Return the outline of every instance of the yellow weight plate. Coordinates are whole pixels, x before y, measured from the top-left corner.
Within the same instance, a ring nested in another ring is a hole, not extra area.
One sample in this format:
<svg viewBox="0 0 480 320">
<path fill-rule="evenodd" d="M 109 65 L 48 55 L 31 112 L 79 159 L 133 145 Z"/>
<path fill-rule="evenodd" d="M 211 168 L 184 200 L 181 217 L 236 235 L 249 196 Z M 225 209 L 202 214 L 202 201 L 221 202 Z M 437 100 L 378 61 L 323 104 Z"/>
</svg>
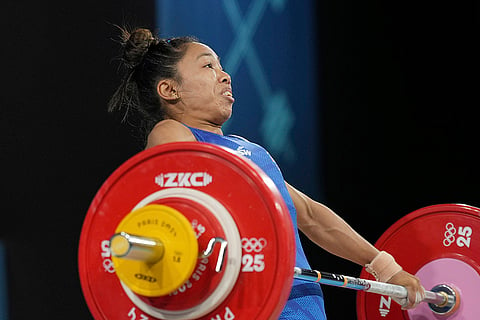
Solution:
<svg viewBox="0 0 480 320">
<path fill-rule="evenodd" d="M 177 289 L 189 279 L 197 262 L 198 256 L 198 244 L 196 236 L 190 223 L 179 211 L 165 205 L 151 204 L 131 212 L 122 220 L 116 229 L 116 233 L 126 232 L 125 233 L 158 240 L 163 244 L 164 250 L 163 256 L 158 262 L 152 263 L 145 261 L 133 260 L 117 257 L 112 257 L 117 275 L 122 282 L 134 292 L 140 295 L 148 297 L 157 297 L 169 294 Z"/>
</svg>

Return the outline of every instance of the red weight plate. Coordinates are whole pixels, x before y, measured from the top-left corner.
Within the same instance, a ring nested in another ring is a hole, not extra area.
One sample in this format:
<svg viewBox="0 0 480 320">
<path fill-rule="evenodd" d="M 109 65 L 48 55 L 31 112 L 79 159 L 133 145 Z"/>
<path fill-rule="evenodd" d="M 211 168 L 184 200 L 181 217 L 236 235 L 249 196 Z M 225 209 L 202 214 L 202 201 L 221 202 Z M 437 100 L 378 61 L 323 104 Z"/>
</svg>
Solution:
<svg viewBox="0 0 480 320">
<path fill-rule="evenodd" d="M 204 249 L 208 239 L 214 236 L 231 237 L 219 223 L 219 219 L 194 201 L 185 196 L 175 197 L 176 190 L 193 191 L 219 202 L 230 214 L 237 229 L 242 248 L 239 258 L 240 271 L 231 291 L 213 310 L 198 319 L 277 319 L 288 297 L 293 278 L 294 256 L 294 234 L 288 210 L 272 181 L 251 162 L 217 146 L 201 143 L 175 143 L 160 146 L 144 151 L 128 160 L 107 179 L 93 200 L 86 217 L 81 235 L 79 249 L 79 270 L 81 283 L 86 301 L 95 319 L 164 319 L 152 316 L 140 308 L 138 302 L 134 303 L 116 276 L 111 262 L 108 241 L 122 219 L 141 202 L 164 203 L 184 212 L 197 233 L 200 249 Z M 142 302 L 157 308 L 180 311 L 201 305 L 224 278 L 224 270 L 217 274 L 213 271 L 218 250 L 206 260 L 200 260 L 190 280 L 191 288 L 187 284 L 172 295 L 151 300 L 140 297 Z M 174 191 L 166 197 L 152 198 L 156 193 Z M 230 243 L 227 252 L 228 259 L 234 259 L 231 248 Z"/>
<path fill-rule="evenodd" d="M 434 283 L 451 285 L 460 291 L 460 295 L 471 292 L 470 288 L 465 287 L 465 282 L 446 275 L 463 272 L 467 269 L 472 270 L 476 277 L 480 277 L 480 209 L 471 206 L 460 204 L 446 204 L 426 207 L 415 211 L 407 215 L 395 223 L 380 237 L 375 246 L 392 254 L 400 265 L 407 271 L 418 276 L 423 283 L 430 285 Z M 421 319 L 415 316 L 410 317 L 408 311 L 402 311 L 399 305 L 386 296 L 371 294 L 360 291 L 357 295 L 357 314 L 359 320 L 392 319 Z M 444 264 L 446 260 L 450 270 L 426 275 L 425 271 Z M 421 320 L 436 319 L 440 316 L 427 312 L 422 315 Z M 367 279 L 374 279 L 364 269 L 360 276 Z M 460 308 L 457 313 L 461 318 L 466 310 Z M 454 319 L 453 315 L 448 319 Z M 427 290 L 432 289 L 427 286 Z"/>
</svg>

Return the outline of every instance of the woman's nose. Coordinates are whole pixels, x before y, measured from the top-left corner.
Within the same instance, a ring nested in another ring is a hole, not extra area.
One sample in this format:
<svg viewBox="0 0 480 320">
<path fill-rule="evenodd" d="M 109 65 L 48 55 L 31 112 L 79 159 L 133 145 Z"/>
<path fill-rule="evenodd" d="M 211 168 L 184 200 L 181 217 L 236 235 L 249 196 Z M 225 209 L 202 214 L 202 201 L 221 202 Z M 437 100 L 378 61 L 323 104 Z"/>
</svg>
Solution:
<svg viewBox="0 0 480 320">
<path fill-rule="evenodd" d="M 228 84 L 232 83 L 231 82 L 231 78 L 230 75 L 226 72 L 222 70 L 220 70 L 220 74 L 219 79 L 220 82 L 224 82 Z"/>
</svg>

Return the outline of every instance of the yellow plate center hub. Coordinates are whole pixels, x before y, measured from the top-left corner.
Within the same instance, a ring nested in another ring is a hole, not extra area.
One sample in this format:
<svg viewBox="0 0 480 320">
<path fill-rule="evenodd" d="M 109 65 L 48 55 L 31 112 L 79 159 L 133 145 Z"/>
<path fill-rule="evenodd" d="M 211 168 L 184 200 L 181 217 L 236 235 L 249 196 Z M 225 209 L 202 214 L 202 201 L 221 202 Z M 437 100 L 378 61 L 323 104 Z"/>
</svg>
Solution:
<svg viewBox="0 0 480 320">
<path fill-rule="evenodd" d="M 134 292 L 140 295 L 148 297 L 157 297 L 166 295 L 176 290 L 190 278 L 198 259 L 198 242 L 190 222 L 178 211 L 168 206 L 156 204 L 151 204 L 130 212 L 119 224 L 110 242 L 110 246 L 112 253 L 112 258 L 117 275 L 122 282 Z"/>
</svg>

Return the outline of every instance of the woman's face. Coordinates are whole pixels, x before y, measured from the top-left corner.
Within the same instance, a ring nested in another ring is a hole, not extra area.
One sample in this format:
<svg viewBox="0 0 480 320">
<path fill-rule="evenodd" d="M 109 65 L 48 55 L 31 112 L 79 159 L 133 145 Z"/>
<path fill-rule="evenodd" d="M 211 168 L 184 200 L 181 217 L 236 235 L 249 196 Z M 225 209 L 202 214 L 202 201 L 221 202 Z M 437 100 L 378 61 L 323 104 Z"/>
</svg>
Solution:
<svg viewBox="0 0 480 320">
<path fill-rule="evenodd" d="M 188 45 L 185 55 L 179 62 L 177 68 L 181 81 L 178 86 L 177 92 L 180 98 L 179 104 L 183 113 L 183 117 L 187 116 L 197 121 L 220 126 L 231 116 L 234 99 L 232 94 L 231 79 L 229 75 L 223 70 L 218 57 L 212 49 L 201 43 L 193 42 Z"/>
</svg>

